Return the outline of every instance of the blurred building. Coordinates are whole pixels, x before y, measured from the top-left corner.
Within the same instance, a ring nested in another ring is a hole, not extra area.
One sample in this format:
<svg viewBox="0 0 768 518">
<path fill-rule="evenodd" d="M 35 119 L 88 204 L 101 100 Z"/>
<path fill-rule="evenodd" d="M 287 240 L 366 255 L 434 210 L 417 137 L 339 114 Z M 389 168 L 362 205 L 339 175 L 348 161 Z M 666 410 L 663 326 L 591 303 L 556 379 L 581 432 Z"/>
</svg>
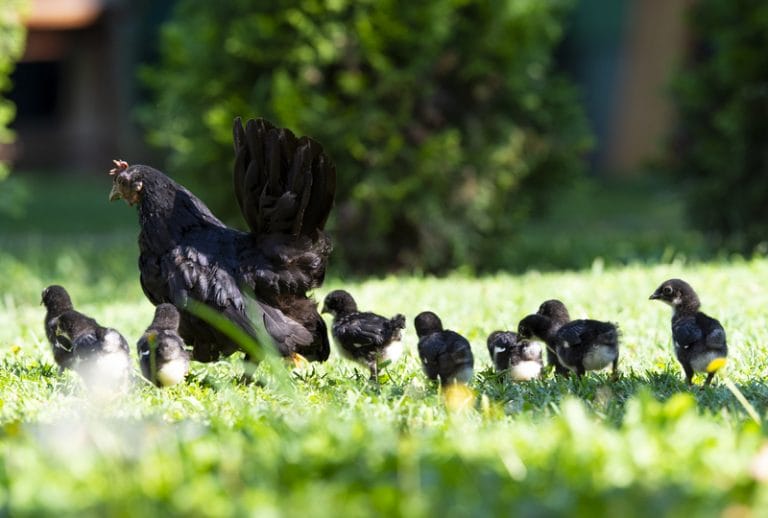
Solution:
<svg viewBox="0 0 768 518">
<path fill-rule="evenodd" d="M 618 72 L 614 89 L 616 93 L 609 115 L 609 130 L 603 141 L 604 154 L 601 166 L 611 171 L 626 174 L 636 173 L 648 160 L 657 156 L 675 122 L 673 104 L 668 93 L 672 74 L 685 58 L 687 42 L 686 25 L 686 13 L 693 0 L 634 0 L 628 3 L 625 17 L 626 27 L 622 34 Z"/>
<path fill-rule="evenodd" d="M 136 0 L 29 0 L 30 8 L 25 22 L 28 31 L 25 54 L 12 75 L 13 88 L 8 96 L 17 106 L 16 118 L 12 125 L 17 137 L 16 143 L 10 150 L 16 168 L 25 170 L 52 169 L 67 171 L 105 171 L 115 157 L 134 156 L 145 151 L 140 133 L 135 121 L 134 107 L 140 93 L 135 67 L 149 43 L 143 38 L 142 29 L 152 23 L 152 6 L 170 3 Z"/>
<path fill-rule="evenodd" d="M 690 0 L 577 0 L 560 54 L 561 64 L 581 87 L 585 109 L 598 143 L 591 159 L 595 169 L 611 175 L 631 175 L 640 172 L 648 161 L 658 156 L 674 121 L 672 104 L 667 92 L 672 73 L 684 57 L 686 45 L 685 16 Z"/>
<path fill-rule="evenodd" d="M 26 23 L 29 31 L 26 52 L 13 77 L 14 87 L 10 96 L 17 106 L 17 118 L 13 125 L 19 139 L 12 151 L 17 169 L 42 169 L 104 171 L 113 157 L 145 157 L 148 152 L 135 121 L 135 110 L 142 92 L 136 76 L 137 64 L 154 59 L 157 28 L 168 15 L 174 0 L 31 0 L 31 11 Z M 680 61 L 685 46 L 684 11 L 691 0 L 579 0 L 567 27 L 567 35 L 557 56 L 561 65 L 582 88 L 584 103 L 598 143 L 592 158 L 593 169 L 616 174 L 630 174 L 642 168 L 644 162 L 656 154 L 674 120 L 665 89 L 674 66 Z"/>
</svg>

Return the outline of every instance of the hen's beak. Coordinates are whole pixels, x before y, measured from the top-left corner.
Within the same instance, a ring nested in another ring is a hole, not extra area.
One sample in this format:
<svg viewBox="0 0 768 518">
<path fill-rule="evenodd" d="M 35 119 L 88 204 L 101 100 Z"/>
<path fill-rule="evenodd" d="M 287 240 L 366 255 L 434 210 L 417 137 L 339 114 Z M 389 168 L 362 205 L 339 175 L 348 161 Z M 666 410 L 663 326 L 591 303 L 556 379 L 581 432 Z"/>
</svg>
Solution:
<svg viewBox="0 0 768 518">
<path fill-rule="evenodd" d="M 118 188 L 118 187 L 117 183 L 113 183 L 109 196 L 109 201 L 114 201 L 120 199 L 121 199 L 122 196 Z"/>
</svg>

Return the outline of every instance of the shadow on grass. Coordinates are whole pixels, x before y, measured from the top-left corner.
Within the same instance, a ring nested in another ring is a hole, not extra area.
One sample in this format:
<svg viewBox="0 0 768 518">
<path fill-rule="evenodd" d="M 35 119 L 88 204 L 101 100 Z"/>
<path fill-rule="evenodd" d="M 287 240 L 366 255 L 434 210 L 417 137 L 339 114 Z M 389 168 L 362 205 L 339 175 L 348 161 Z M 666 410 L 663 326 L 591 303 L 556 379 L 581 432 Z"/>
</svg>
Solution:
<svg viewBox="0 0 768 518">
<path fill-rule="evenodd" d="M 569 395 L 579 398 L 597 415 L 615 425 L 621 424 L 626 411 L 626 403 L 641 390 L 649 391 L 658 401 L 664 401 L 679 393 L 690 393 L 696 400 L 700 411 L 714 413 L 725 411 L 749 419 L 748 413 L 724 384 L 716 379 L 710 387 L 703 387 L 701 382 L 689 387 L 682 376 L 677 372 L 670 370 L 639 373 L 631 371 L 624 373 L 616 380 L 612 380 L 609 373 L 590 373 L 581 378 L 572 377 L 566 378 L 549 375 L 540 380 L 518 383 L 509 381 L 504 373 L 495 373 L 490 368 L 478 373 L 475 386 L 477 391 L 498 403 L 504 404 L 506 413 L 529 412 L 546 415 L 559 412 L 561 400 Z M 768 385 L 765 380 L 755 379 L 736 385 L 761 416 L 768 410 Z"/>
</svg>

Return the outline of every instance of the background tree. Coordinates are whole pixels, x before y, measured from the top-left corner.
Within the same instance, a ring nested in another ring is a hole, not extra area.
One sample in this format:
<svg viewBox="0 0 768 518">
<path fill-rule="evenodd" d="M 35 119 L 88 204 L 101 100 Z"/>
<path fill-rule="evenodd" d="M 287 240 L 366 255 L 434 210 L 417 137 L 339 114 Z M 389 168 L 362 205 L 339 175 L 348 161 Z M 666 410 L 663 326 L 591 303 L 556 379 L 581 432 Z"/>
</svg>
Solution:
<svg viewBox="0 0 768 518">
<path fill-rule="evenodd" d="M 280 0 L 255 3 L 245 0 L 202 2 L 179 0 L 174 17 L 163 29 L 160 64 L 144 72 L 155 98 L 141 112 L 152 142 L 170 148 L 170 172 L 199 191 L 218 210 L 235 214 L 229 179 L 231 159 L 231 122 L 236 115 L 264 117 L 321 141 L 337 163 L 339 174 L 337 205 L 332 230 L 336 246 L 333 259 L 362 272 L 401 268 L 441 271 L 461 265 L 484 270 L 502 268 L 514 251 L 516 231 L 533 215 L 545 209 L 554 186 L 578 175 L 591 140 L 574 88 L 554 71 L 551 55 L 562 34 L 562 22 L 569 2 L 562 0 L 432 0 L 416 3 L 405 0 Z"/>
<path fill-rule="evenodd" d="M 673 91 L 680 118 L 679 129 L 671 150 L 672 171 L 689 189 L 688 206 L 691 222 L 710 236 L 715 246 L 750 252 L 760 243 L 765 243 L 768 224 L 768 148 L 768 55 L 768 3 L 760 0 L 702 0 L 693 4 L 689 24 L 694 44 L 690 58 L 674 80 Z"/>
<path fill-rule="evenodd" d="M 3 7 L 0 11 L 0 145 L 9 144 L 13 142 L 13 134 L 8 126 L 14 117 L 15 111 L 14 105 L 8 100 L 3 97 L 3 93 L 7 92 L 11 86 L 10 76 L 16 62 L 21 57 L 24 46 L 24 27 L 21 20 L 22 10 L 25 4 L 25 0 L 4 0 Z M 9 172 L 7 164 L 0 160 L 0 181 L 4 180 Z"/>
</svg>

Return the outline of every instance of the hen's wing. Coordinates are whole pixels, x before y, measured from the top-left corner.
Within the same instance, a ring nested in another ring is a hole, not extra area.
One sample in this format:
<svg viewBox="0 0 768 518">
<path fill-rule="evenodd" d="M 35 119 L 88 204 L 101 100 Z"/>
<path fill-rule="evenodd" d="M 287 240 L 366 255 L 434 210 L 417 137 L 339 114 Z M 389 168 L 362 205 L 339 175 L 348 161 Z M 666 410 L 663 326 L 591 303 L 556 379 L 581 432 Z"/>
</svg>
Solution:
<svg viewBox="0 0 768 518">
<path fill-rule="evenodd" d="M 244 296 L 238 285 L 235 267 L 226 263 L 230 252 L 224 239 L 216 241 L 214 236 L 209 235 L 187 234 L 187 245 L 174 247 L 162 256 L 146 260 L 141 269 L 141 283 L 147 296 L 155 304 L 167 302 L 175 305 L 181 313 L 179 333 L 193 348 L 195 360 L 210 361 L 217 359 L 219 354 L 230 355 L 239 347 L 228 336 L 186 310 L 190 299 L 202 303 L 222 314 L 256 339 L 256 332 L 246 314 Z M 163 294 L 169 298 L 157 297 L 157 293 Z M 208 254 L 215 254 L 211 259 Z"/>
<path fill-rule="evenodd" d="M 304 326 L 289 317 L 279 309 L 257 301 L 256 307 L 260 315 L 265 329 L 275 342 L 279 349 L 285 349 L 282 354 L 286 355 L 290 352 L 294 351 L 303 346 L 306 346 L 312 343 L 313 339 L 312 333 Z"/>
</svg>

